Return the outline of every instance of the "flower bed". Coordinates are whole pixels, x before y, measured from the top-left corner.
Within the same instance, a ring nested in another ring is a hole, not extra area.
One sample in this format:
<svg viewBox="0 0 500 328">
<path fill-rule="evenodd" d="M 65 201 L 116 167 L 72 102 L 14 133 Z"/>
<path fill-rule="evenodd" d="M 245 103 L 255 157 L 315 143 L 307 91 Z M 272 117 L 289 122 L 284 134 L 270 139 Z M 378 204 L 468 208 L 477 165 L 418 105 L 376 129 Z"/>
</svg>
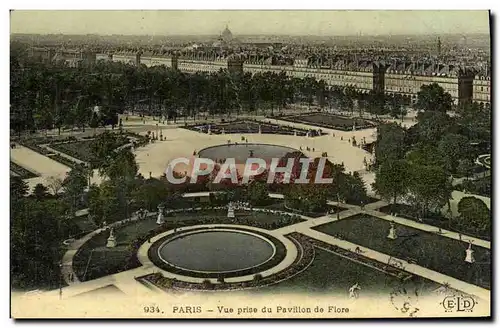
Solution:
<svg viewBox="0 0 500 328">
<path fill-rule="evenodd" d="M 248 119 L 243 120 L 238 120 L 222 123 L 215 123 L 209 124 L 209 123 L 189 125 L 183 126 L 183 128 L 202 133 L 208 133 L 208 128 L 210 125 L 210 130 L 212 134 L 232 134 L 259 133 L 259 125 L 261 134 L 271 134 L 290 135 L 305 136 L 308 134 L 312 137 L 326 134 L 318 130 L 310 130 L 280 125 Z"/>
<path fill-rule="evenodd" d="M 403 280 L 409 279 L 412 275 L 405 271 L 400 268 L 395 267 L 384 263 L 379 262 L 367 257 L 362 255 L 362 253 L 358 253 L 354 250 L 347 250 L 334 245 L 329 244 L 322 241 L 311 238 L 304 236 L 307 241 L 316 247 L 322 248 L 332 252 L 340 256 L 357 262 L 384 272 L 399 279 Z"/>
<path fill-rule="evenodd" d="M 25 168 L 11 161 L 10 162 L 10 171 L 14 172 L 15 173 L 20 177 L 23 179 L 28 179 L 38 177 L 39 175 L 33 172 L 32 172 Z"/>
<path fill-rule="evenodd" d="M 364 119 L 356 118 L 355 119 L 329 114 L 318 112 L 315 113 L 309 113 L 305 115 L 298 115 L 282 116 L 274 117 L 272 118 L 293 123 L 312 125 L 324 128 L 339 130 L 344 131 L 352 131 L 353 125 L 355 123 L 356 130 L 373 128 L 377 125 L 370 121 Z"/>
</svg>

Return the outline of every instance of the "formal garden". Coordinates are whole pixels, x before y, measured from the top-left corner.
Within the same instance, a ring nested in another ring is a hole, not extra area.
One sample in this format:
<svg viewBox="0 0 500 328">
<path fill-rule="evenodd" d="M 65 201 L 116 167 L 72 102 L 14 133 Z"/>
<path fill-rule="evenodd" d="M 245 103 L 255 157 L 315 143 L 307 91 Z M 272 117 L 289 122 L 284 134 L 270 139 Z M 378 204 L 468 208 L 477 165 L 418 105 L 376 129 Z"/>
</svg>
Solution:
<svg viewBox="0 0 500 328">
<path fill-rule="evenodd" d="M 465 262 L 465 251 L 468 247 L 468 239 L 463 241 L 452 239 L 438 233 L 427 232 L 402 225 L 396 225 L 397 239 L 393 240 L 387 238 L 392 222 L 364 214 L 360 214 L 349 218 L 313 228 L 319 231 L 401 259 L 409 261 L 430 269 L 485 288 L 490 288 L 491 280 L 490 270 L 491 266 L 490 259 L 491 255 L 489 250 L 478 246 L 473 246 L 477 263 L 472 264 Z"/>
<path fill-rule="evenodd" d="M 91 239 L 80 248 L 74 259 L 74 265 L 75 271 L 80 280 L 89 280 L 141 266 L 136 257 L 136 251 L 141 244 L 161 232 L 178 228 L 206 224 L 234 224 L 271 230 L 305 221 L 297 215 L 282 213 L 272 213 L 270 209 L 262 209 L 265 211 L 236 210 L 237 218 L 227 218 L 227 210 L 202 209 L 198 210 L 186 208 L 167 215 L 165 224 L 159 226 L 156 222 L 156 218 L 152 217 L 138 221 L 130 221 L 114 229 L 117 242 L 116 248 L 106 248 L 106 241 L 109 235 L 109 231 L 101 233 Z"/>
<path fill-rule="evenodd" d="M 70 168 L 74 168 L 79 166 L 80 162 L 89 163 L 95 168 L 104 156 L 108 156 L 110 150 L 116 149 L 129 143 L 133 143 L 137 147 L 145 145 L 152 139 L 150 134 L 145 135 L 141 135 L 128 131 L 121 131 L 115 130 L 84 137 L 66 136 L 67 137 L 55 136 L 40 137 L 25 139 L 20 139 L 16 141 L 26 147 L 40 154 L 48 157 Z M 69 156 L 62 156 L 59 152 Z"/>
<path fill-rule="evenodd" d="M 353 131 L 354 127 L 357 130 L 372 128 L 376 128 L 377 124 L 371 121 L 356 117 L 345 117 L 337 115 L 325 113 L 317 112 L 299 115 L 277 116 L 273 117 L 283 121 L 294 123 L 301 123 L 316 126 L 323 128 L 339 130 L 344 131 Z"/>
<path fill-rule="evenodd" d="M 246 119 L 244 120 L 237 120 L 226 122 L 188 125 L 183 126 L 183 128 L 202 133 L 219 134 L 255 134 L 259 133 L 266 134 L 289 135 L 306 136 L 314 137 L 326 134 L 319 129 L 305 129 L 259 121 L 255 120 Z"/>
</svg>

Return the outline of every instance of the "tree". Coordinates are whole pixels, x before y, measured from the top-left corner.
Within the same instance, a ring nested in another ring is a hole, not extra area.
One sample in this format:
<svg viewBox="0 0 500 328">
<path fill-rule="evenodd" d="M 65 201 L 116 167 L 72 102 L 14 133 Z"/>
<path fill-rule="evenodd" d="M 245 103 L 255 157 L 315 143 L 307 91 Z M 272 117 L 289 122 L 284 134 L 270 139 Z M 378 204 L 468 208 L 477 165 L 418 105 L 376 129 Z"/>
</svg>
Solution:
<svg viewBox="0 0 500 328">
<path fill-rule="evenodd" d="M 475 165 L 473 160 L 469 159 L 459 159 L 458 164 L 456 169 L 457 173 L 461 176 L 463 176 L 467 179 L 472 175 Z"/>
<path fill-rule="evenodd" d="M 478 141 L 476 142 L 484 141 L 489 143 L 491 140 L 492 112 L 488 109 L 482 108 L 475 103 L 467 103 L 460 107 L 457 111 L 459 115 L 458 122 L 459 124 L 467 129 L 467 137 L 472 141 Z"/>
<path fill-rule="evenodd" d="M 368 203 L 368 198 L 365 184 L 358 172 L 355 172 L 351 175 L 347 175 L 346 183 L 347 189 L 344 195 L 344 198 L 346 203 L 359 205 Z"/>
<path fill-rule="evenodd" d="M 77 208 L 79 203 L 82 198 L 83 192 L 87 185 L 87 177 L 85 173 L 81 167 L 77 167 L 69 171 L 66 176 L 62 183 L 62 185 L 64 192 L 64 198 L 71 207 L 73 211 Z"/>
<path fill-rule="evenodd" d="M 396 94 L 387 99 L 387 101 L 390 111 L 390 113 L 393 118 L 397 118 L 400 117 L 402 121 L 404 117 L 407 113 L 406 109 L 403 106 L 403 99 L 401 95 L 400 94 Z"/>
<path fill-rule="evenodd" d="M 166 182 L 157 179 L 151 178 L 142 181 L 136 189 L 132 191 L 132 198 L 135 202 L 136 207 L 140 207 L 145 208 L 151 211 L 154 211 L 158 205 L 166 200 L 170 194 Z"/>
<path fill-rule="evenodd" d="M 444 159 L 439 152 L 436 146 L 430 144 L 418 143 L 413 149 L 407 153 L 405 157 L 408 162 L 412 164 L 425 165 L 434 165 L 439 166 L 444 168 Z"/>
<path fill-rule="evenodd" d="M 432 144 L 436 144 L 442 137 L 451 132 L 457 127 L 454 121 L 450 116 L 443 112 L 429 111 L 427 112 L 420 112 L 417 116 L 418 123 L 417 124 L 418 141 L 422 143 Z"/>
<path fill-rule="evenodd" d="M 443 89 L 438 83 L 433 83 L 429 85 L 423 85 L 420 90 L 417 94 L 417 99 L 416 108 L 421 110 L 428 111 L 436 111 L 446 113 L 447 111 L 451 111 L 453 102 L 451 95 Z"/>
<path fill-rule="evenodd" d="M 12 287 L 21 289 L 42 288 L 52 289 L 57 286 L 60 269 L 59 264 L 62 255 L 60 252 L 62 240 L 68 238 L 70 231 L 69 221 L 64 219 L 67 209 L 60 200 L 48 199 L 41 201 L 29 198 L 23 198 L 19 206 L 13 207 L 11 211 L 11 261 Z"/>
<path fill-rule="evenodd" d="M 39 183 L 34 187 L 33 191 L 33 195 L 35 199 L 40 201 L 41 200 L 45 199 L 49 195 L 47 187 L 40 183 Z"/>
<path fill-rule="evenodd" d="M 386 105 L 385 96 L 384 94 L 375 92 L 373 91 L 374 90 L 370 91 L 367 97 L 367 107 L 368 112 L 377 116 L 380 115 L 384 115 L 389 113 L 389 109 Z"/>
<path fill-rule="evenodd" d="M 114 150 L 123 145 L 128 141 L 125 137 L 106 131 L 98 135 L 92 142 L 90 146 L 90 150 L 93 160 L 93 165 L 96 169 L 100 167 L 107 161 L 108 157 L 112 156 Z"/>
<path fill-rule="evenodd" d="M 410 201 L 418 208 L 421 215 L 424 216 L 431 210 L 436 211 L 443 207 L 448 202 L 451 197 L 452 187 L 447 175 L 443 168 L 439 166 L 429 165 L 411 164 L 408 171 L 410 172 L 408 188 Z"/>
<path fill-rule="evenodd" d="M 99 174 L 102 176 L 106 176 L 112 180 L 124 179 L 129 181 L 134 179 L 137 174 L 138 170 L 138 166 L 135 159 L 135 155 L 128 148 L 124 148 L 111 154 L 107 156 L 106 160 L 99 169 Z"/>
<path fill-rule="evenodd" d="M 285 203 L 291 208 L 306 212 L 316 212 L 324 210 L 326 206 L 327 202 L 327 188 L 324 186 L 319 186 L 313 183 L 309 183 L 305 184 L 294 184 L 290 185 L 289 189 L 285 192 Z"/>
<path fill-rule="evenodd" d="M 15 200 L 21 199 L 23 197 L 27 195 L 29 189 L 28 185 L 23 179 L 18 176 L 12 176 L 10 180 L 10 194 L 12 199 Z"/>
<path fill-rule="evenodd" d="M 57 196 L 60 190 L 62 189 L 63 185 L 63 180 L 60 178 L 56 176 L 52 176 L 48 178 L 47 179 L 47 184 L 48 188 L 52 191 L 53 194 Z"/>
<path fill-rule="evenodd" d="M 103 222 L 104 216 L 104 211 L 103 209 L 105 201 L 101 196 L 101 191 L 99 186 L 94 184 L 89 187 L 88 196 L 87 194 L 88 202 L 88 206 L 89 214 L 94 218 L 94 222 L 99 225 Z"/>
<path fill-rule="evenodd" d="M 408 190 L 409 178 L 410 173 L 408 163 L 404 160 L 397 160 L 384 163 L 379 167 L 375 177 L 375 181 L 373 187 L 376 192 L 385 199 L 392 200 L 395 205 L 398 197 L 406 194 Z"/>
<path fill-rule="evenodd" d="M 460 200 L 458 204 L 458 211 L 460 215 L 455 221 L 460 228 L 471 228 L 482 233 L 489 233 L 491 226 L 491 215 L 490 211 L 485 203 L 481 200 L 475 197 L 471 196 L 472 197 L 465 197 Z"/>
<path fill-rule="evenodd" d="M 376 144 L 375 149 L 376 164 L 381 165 L 386 162 L 398 160 L 403 158 L 405 154 L 406 150 L 405 137 L 405 129 L 395 123 L 391 123 L 387 124 L 383 124 L 378 127 L 378 131 Z"/>
<path fill-rule="evenodd" d="M 247 187 L 247 199 L 250 204 L 255 205 L 264 205 L 268 202 L 269 198 L 269 191 L 265 182 L 255 181 L 250 182 Z"/>
<path fill-rule="evenodd" d="M 447 134 L 439 141 L 438 146 L 438 150 L 443 159 L 445 169 L 452 174 L 456 172 L 460 159 L 471 159 L 472 151 L 468 139 L 464 136 L 457 134 Z"/>
</svg>

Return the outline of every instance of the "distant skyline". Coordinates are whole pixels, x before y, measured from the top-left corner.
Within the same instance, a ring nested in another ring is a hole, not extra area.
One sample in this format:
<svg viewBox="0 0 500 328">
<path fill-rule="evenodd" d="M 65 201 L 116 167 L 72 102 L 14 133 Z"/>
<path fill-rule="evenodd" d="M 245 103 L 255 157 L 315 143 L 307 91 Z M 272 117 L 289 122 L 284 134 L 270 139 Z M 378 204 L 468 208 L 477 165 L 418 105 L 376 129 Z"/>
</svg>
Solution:
<svg viewBox="0 0 500 328">
<path fill-rule="evenodd" d="M 385 11 L 381 10 L 353 11 L 249 11 L 208 11 L 182 10 L 174 11 L 136 11 L 30 11 L 11 11 L 11 33 L 52 34 L 87 34 L 158 35 L 217 35 L 228 25 L 235 38 L 239 35 L 312 35 L 316 36 L 369 35 L 387 35 L 464 34 L 489 34 L 489 12 L 485 10 L 481 11 Z"/>
</svg>

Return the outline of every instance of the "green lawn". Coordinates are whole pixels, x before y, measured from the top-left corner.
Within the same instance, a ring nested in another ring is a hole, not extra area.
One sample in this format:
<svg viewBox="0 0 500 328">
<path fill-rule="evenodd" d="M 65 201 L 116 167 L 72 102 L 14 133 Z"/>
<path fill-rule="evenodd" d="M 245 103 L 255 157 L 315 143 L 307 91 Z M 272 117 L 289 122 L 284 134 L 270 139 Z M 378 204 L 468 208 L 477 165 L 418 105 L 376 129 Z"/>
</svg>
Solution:
<svg viewBox="0 0 500 328">
<path fill-rule="evenodd" d="M 315 248 L 315 258 L 312 264 L 306 270 L 294 277 L 277 284 L 254 290 L 256 292 L 267 292 L 271 293 L 282 292 L 297 292 L 318 293 L 341 294 L 348 295 L 348 289 L 357 282 L 360 285 L 362 294 L 389 294 L 395 287 L 401 285 L 399 279 L 372 268 L 349 260 L 329 252 Z M 413 290 L 418 287 L 420 291 L 426 292 L 436 289 L 440 285 L 419 277 L 414 277 L 403 283 L 407 290 Z"/>
<path fill-rule="evenodd" d="M 476 260 L 478 263 L 472 265 L 464 262 L 465 250 L 469 245 L 465 242 L 456 240 L 404 226 L 397 225 L 398 240 L 387 240 L 390 225 L 389 221 L 366 215 L 357 215 L 350 218 L 322 225 L 314 228 L 319 231 L 331 235 L 343 235 L 343 239 L 380 252 L 403 259 L 411 258 L 416 260 L 417 264 L 464 281 L 484 287 L 489 289 L 491 276 L 491 265 L 483 263 L 490 260 L 489 250 L 480 247 L 474 246 Z"/>
</svg>

